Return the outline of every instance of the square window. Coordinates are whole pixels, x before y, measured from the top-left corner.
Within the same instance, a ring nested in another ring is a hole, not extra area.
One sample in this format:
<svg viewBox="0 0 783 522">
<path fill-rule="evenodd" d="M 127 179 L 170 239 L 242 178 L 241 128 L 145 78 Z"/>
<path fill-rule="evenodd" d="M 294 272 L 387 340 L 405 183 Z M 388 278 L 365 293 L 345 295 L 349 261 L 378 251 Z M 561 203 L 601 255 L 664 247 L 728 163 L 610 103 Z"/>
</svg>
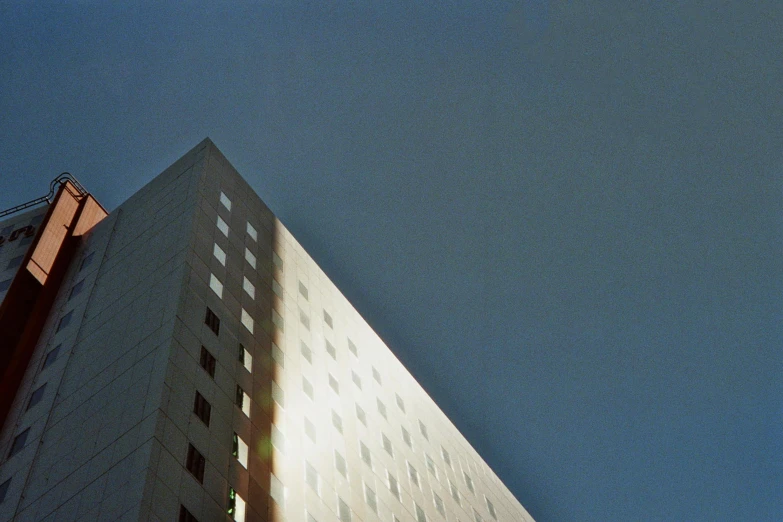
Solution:
<svg viewBox="0 0 783 522">
<path fill-rule="evenodd" d="M 339 384 L 338 382 L 331 373 L 328 376 L 329 385 L 335 393 L 339 394 Z"/>
<path fill-rule="evenodd" d="M 258 235 L 257 237 L 257 232 L 256 228 L 252 226 L 249 222 L 247 222 L 246 227 L 246 231 L 248 235 L 253 241 L 257 241 Z"/>
<path fill-rule="evenodd" d="M 310 330 L 310 322 L 309 318 L 304 311 L 300 309 L 300 321 L 303 326 L 308 330 Z"/>
<path fill-rule="evenodd" d="M 306 484 L 319 496 L 319 479 L 317 471 L 309 462 L 305 461 L 305 474 Z"/>
<path fill-rule="evenodd" d="M 382 433 L 382 444 L 384 449 L 392 458 L 394 457 L 394 453 L 392 444 L 390 440 L 386 435 Z"/>
<path fill-rule="evenodd" d="M 278 384 L 272 381 L 271 393 L 273 401 L 278 404 L 281 408 L 285 407 L 284 391 Z"/>
<path fill-rule="evenodd" d="M 370 509 L 377 514 L 378 511 L 377 500 L 375 492 L 365 483 L 364 485 L 365 493 L 365 500 Z"/>
<path fill-rule="evenodd" d="M 226 254 L 217 243 L 214 243 L 213 250 L 213 256 L 218 260 L 221 265 L 225 266 L 226 262 Z"/>
<path fill-rule="evenodd" d="M 463 475 L 465 480 L 465 482 L 470 492 L 475 494 L 475 492 L 472 479 L 467 473 L 463 471 Z"/>
<path fill-rule="evenodd" d="M 205 457 L 191 444 L 189 444 L 186 462 L 186 468 L 196 479 L 199 483 L 203 483 L 205 466 Z"/>
<path fill-rule="evenodd" d="M 35 390 L 31 395 L 30 399 L 28 403 L 27 410 L 29 410 L 40 402 L 43 398 L 46 386 L 46 383 Z"/>
<path fill-rule="evenodd" d="M 352 370 L 351 375 L 352 373 L 352 380 L 357 387 L 361 390 L 362 388 L 361 379 L 358 374 L 354 371 Z"/>
<path fill-rule="evenodd" d="M 419 476 L 417 471 L 413 465 L 409 462 L 407 462 L 408 471 L 409 475 L 411 481 L 415 486 L 420 487 Z"/>
<path fill-rule="evenodd" d="M 405 413 L 405 405 L 403 399 L 397 394 L 395 394 L 396 403 L 400 410 L 404 413 Z"/>
<path fill-rule="evenodd" d="M 80 271 L 87 267 L 92 263 L 94 256 L 95 252 L 90 252 L 90 253 L 83 257 L 79 270 Z"/>
<path fill-rule="evenodd" d="M 272 288 L 273 292 L 278 298 L 282 299 L 284 298 L 284 294 L 282 286 L 280 285 L 276 279 L 272 279 Z"/>
<path fill-rule="evenodd" d="M 305 433 L 310 440 L 314 443 L 316 443 L 316 429 L 314 425 L 310 420 L 305 417 L 304 422 Z"/>
<path fill-rule="evenodd" d="M 83 289 L 84 283 L 84 279 L 82 279 L 72 287 L 68 300 L 70 301 L 73 298 L 79 295 Z"/>
<path fill-rule="evenodd" d="M 381 399 L 376 399 L 376 400 L 378 411 L 382 417 L 387 418 L 387 413 L 385 405 L 379 400 Z"/>
<path fill-rule="evenodd" d="M 338 496 L 338 515 L 340 522 L 352 522 L 352 513 L 350 508 L 348 504 L 340 498 Z"/>
<path fill-rule="evenodd" d="M 425 426 L 421 420 L 417 421 L 419 422 L 420 431 L 423 437 L 428 440 L 428 431 L 426 425 Z"/>
<path fill-rule="evenodd" d="M 356 414 L 358 419 L 362 424 L 366 426 L 367 424 L 366 415 L 363 409 L 357 404 L 356 405 Z"/>
<path fill-rule="evenodd" d="M 4 292 L 9 288 L 12 281 L 12 277 L 2 281 L 0 281 L 0 292 Z"/>
<path fill-rule="evenodd" d="M 250 398 L 247 393 L 244 392 L 240 386 L 237 386 L 236 393 L 236 404 L 249 419 L 250 415 L 251 406 L 250 403 Z"/>
<path fill-rule="evenodd" d="M 248 456 L 249 452 L 247 444 L 237 435 L 239 434 L 234 433 L 233 438 L 233 443 L 232 454 L 243 467 L 247 470 L 248 462 Z"/>
<path fill-rule="evenodd" d="M 283 268 L 283 262 L 279 255 L 275 252 L 273 250 L 272 254 L 272 258 L 273 266 L 277 267 L 280 270 L 284 269 Z"/>
<path fill-rule="evenodd" d="M 305 300 L 308 300 L 308 290 L 306 286 L 300 281 L 299 282 L 298 286 L 299 290 L 299 293 L 303 296 Z"/>
<path fill-rule="evenodd" d="M 252 373 L 252 356 L 249 352 L 244 346 L 241 342 L 239 345 L 238 358 L 239 361 L 244 367 L 248 372 Z"/>
<path fill-rule="evenodd" d="M 398 482 L 394 476 L 387 469 L 387 475 L 389 488 L 392 494 L 400 501 L 401 496 Z"/>
<path fill-rule="evenodd" d="M 253 253 L 252 254 L 248 248 L 245 248 L 245 259 L 248 263 L 253 269 L 256 269 L 257 265 L 257 261 L 256 257 Z"/>
<path fill-rule="evenodd" d="M 215 335 L 219 335 L 220 320 L 217 316 L 211 309 L 207 307 L 206 311 L 205 320 L 205 324 L 212 330 Z"/>
<path fill-rule="evenodd" d="M 417 522 L 427 522 L 427 518 L 425 513 L 421 507 L 416 503 L 414 502 L 416 517 Z"/>
<path fill-rule="evenodd" d="M 229 228 L 226 222 L 219 216 L 217 216 L 217 221 L 216 221 L 218 229 L 222 232 L 224 236 L 228 237 L 229 233 Z"/>
<path fill-rule="evenodd" d="M 194 412 L 201 421 L 207 426 L 209 426 L 211 411 L 211 406 L 201 394 L 197 390 L 196 392 L 194 403 Z"/>
<path fill-rule="evenodd" d="M 57 346 L 47 353 L 42 366 L 42 369 L 44 369 L 51 365 L 57 358 L 62 346 L 63 345 L 59 344 Z"/>
<path fill-rule="evenodd" d="M 222 299 L 223 285 L 214 274 L 210 274 L 210 281 L 209 286 L 218 297 Z"/>
<path fill-rule="evenodd" d="M 382 385 L 382 381 L 381 376 L 378 370 L 374 367 L 372 367 L 372 374 L 374 379 L 378 384 Z"/>
<path fill-rule="evenodd" d="M 6 269 L 10 269 L 18 267 L 21 263 L 24 257 L 24 255 L 19 255 L 9 260 L 9 262 L 7 266 L 6 265 Z"/>
<path fill-rule="evenodd" d="M 272 342 L 272 347 L 271 354 L 273 359 L 281 368 L 285 368 L 285 355 L 283 351 L 279 347 L 276 343 Z"/>
<path fill-rule="evenodd" d="M 251 299 L 255 300 L 255 286 L 250 282 L 246 276 L 243 276 L 243 289 Z"/>
<path fill-rule="evenodd" d="M 9 452 L 8 457 L 9 458 L 19 452 L 25 445 L 27 438 L 29 434 L 29 427 L 16 436 L 14 439 Z"/>
<path fill-rule="evenodd" d="M 314 401 L 314 392 L 312 384 L 303 376 L 302 379 L 302 384 L 303 390 L 307 397 Z"/>
<path fill-rule="evenodd" d="M 409 432 L 403 427 L 401 427 L 402 436 L 404 441 L 406 445 L 412 448 L 412 440 Z"/>
<path fill-rule="evenodd" d="M 178 522 L 198 522 L 194 515 L 187 510 L 184 505 L 180 505 L 180 508 Z"/>
<path fill-rule="evenodd" d="M 358 357 L 358 352 L 357 348 L 350 338 L 347 340 L 349 349 L 354 355 L 354 356 Z"/>
<path fill-rule="evenodd" d="M 220 202 L 229 212 L 231 209 L 231 200 L 227 197 L 225 193 L 221 192 L 220 195 Z"/>
<path fill-rule="evenodd" d="M 431 474 L 437 479 L 438 476 L 437 469 L 435 466 L 434 460 L 432 458 L 429 454 L 425 453 L 425 461 L 428 469 Z"/>
<path fill-rule="evenodd" d="M 486 505 L 489 512 L 493 519 L 497 520 L 497 515 L 493 504 L 490 500 L 490 499 L 485 496 Z"/>
<path fill-rule="evenodd" d="M 449 454 L 447 450 L 445 448 L 441 447 L 441 449 L 442 457 L 444 461 L 448 466 L 450 469 L 452 466 L 451 459 Z"/>
<path fill-rule="evenodd" d="M 335 468 L 343 477 L 347 477 L 347 467 L 346 462 L 343 456 L 336 450 L 334 451 L 335 461 Z"/>
<path fill-rule="evenodd" d="M 444 517 L 446 516 L 445 507 L 443 501 L 439 495 L 433 491 L 434 504 L 438 512 Z"/>
<path fill-rule="evenodd" d="M 201 346 L 200 359 L 200 366 L 210 375 L 213 379 L 215 375 L 216 360 L 214 356 L 208 352 L 204 346 Z"/>
<path fill-rule="evenodd" d="M 300 349 L 303 357 L 310 363 L 312 364 L 312 352 L 310 348 L 308 347 L 304 341 L 301 341 L 300 345 Z"/>
<path fill-rule="evenodd" d="M 459 505 L 461 505 L 461 501 L 458 489 L 451 480 L 449 480 L 449 484 L 451 495 L 455 502 Z"/>
<path fill-rule="evenodd" d="M 278 449 L 281 453 L 285 453 L 285 438 L 281 430 L 274 424 L 272 424 L 271 437 L 271 441 L 273 446 Z"/>
<path fill-rule="evenodd" d="M 229 497 L 228 501 L 227 512 L 232 518 L 232 520 L 239 522 L 244 522 L 245 519 L 246 505 L 245 501 L 241 498 L 233 487 L 229 487 Z"/>
<path fill-rule="evenodd" d="M 273 309 L 272 312 L 272 322 L 281 332 L 284 331 L 284 321 L 282 317 L 277 311 Z"/>
<path fill-rule="evenodd" d="M 63 316 L 60 320 L 56 331 L 58 332 L 63 329 L 67 327 L 70 323 L 73 315 L 73 310 L 71 310 Z"/>
<path fill-rule="evenodd" d="M 333 328 L 333 322 L 332 318 L 329 313 L 324 310 L 323 313 L 324 318 L 324 322 L 331 328 Z"/>
<path fill-rule="evenodd" d="M 241 310 L 241 322 L 246 329 L 252 334 L 254 330 L 254 322 L 252 318 L 246 310 L 243 307 Z"/>
<path fill-rule="evenodd" d="M 336 351 L 335 347 L 331 344 L 329 340 L 325 340 L 325 347 L 328 354 L 335 360 L 336 360 Z"/>
</svg>

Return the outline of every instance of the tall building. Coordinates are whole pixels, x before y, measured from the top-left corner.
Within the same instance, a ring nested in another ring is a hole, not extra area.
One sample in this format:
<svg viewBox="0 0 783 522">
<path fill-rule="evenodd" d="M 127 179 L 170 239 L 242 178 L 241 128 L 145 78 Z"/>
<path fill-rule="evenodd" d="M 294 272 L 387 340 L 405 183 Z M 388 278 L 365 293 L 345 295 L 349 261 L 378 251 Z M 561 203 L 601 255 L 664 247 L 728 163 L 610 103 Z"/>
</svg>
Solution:
<svg viewBox="0 0 783 522">
<path fill-rule="evenodd" d="M 354 522 L 531 521 L 526 511 L 300 245 L 209 140 L 203 141 L 115 210 L 107 213 L 71 176 L 56 179 L 48 196 L 0 214 L 0 419 L 0 521 L 224 521 Z"/>
</svg>

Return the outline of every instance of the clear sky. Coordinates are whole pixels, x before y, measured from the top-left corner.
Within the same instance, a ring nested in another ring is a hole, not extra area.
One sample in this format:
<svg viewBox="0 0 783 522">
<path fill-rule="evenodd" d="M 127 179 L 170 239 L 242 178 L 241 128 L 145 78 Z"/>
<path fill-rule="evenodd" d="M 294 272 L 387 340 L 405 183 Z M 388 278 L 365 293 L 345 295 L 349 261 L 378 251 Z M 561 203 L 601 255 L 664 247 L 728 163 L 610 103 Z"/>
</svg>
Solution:
<svg viewBox="0 0 783 522">
<path fill-rule="evenodd" d="M 783 521 L 783 2 L 512 1 L 292 1 L 168 2 L 168 8 L 137 2 L 19 2 L 0 3 L 0 209 L 42 195 L 55 175 L 69 170 L 111 210 L 195 144 L 209 135 L 368 320 L 532 514 L 542 521 Z"/>
</svg>

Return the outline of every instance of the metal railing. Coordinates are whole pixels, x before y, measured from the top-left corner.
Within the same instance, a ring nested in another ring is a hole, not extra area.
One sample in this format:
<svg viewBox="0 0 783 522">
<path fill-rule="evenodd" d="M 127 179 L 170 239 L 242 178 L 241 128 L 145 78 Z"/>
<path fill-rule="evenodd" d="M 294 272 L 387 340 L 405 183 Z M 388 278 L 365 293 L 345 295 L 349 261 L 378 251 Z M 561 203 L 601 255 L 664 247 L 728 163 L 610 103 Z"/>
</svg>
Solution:
<svg viewBox="0 0 783 522">
<path fill-rule="evenodd" d="M 59 185 L 66 185 L 66 189 L 78 200 L 89 194 L 73 175 L 67 172 L 64 172 L 52 180 L 49 193 L 46 195 L 21 204 L 0 212 L 0 219 L 17 212 L 45 203 L 51 203 L 57 191 Z M 77 193 L 75 194 L 67 187 L 66 183 L 70 181 L 75 188 Z"/>
</svg>

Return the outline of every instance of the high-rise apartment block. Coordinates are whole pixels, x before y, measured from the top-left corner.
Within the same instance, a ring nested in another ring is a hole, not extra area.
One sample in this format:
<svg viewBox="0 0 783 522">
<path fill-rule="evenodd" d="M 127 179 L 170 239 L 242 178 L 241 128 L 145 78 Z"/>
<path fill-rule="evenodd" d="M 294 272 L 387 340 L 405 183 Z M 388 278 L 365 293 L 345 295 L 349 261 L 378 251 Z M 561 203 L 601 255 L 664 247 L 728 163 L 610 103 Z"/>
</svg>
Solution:
<svg viewBox="0 0 783 522">
<path fill-rule="evenodd" d="M 55 179 L 49 196 L 0 214 L 0 521 L 169 521 L 408 522 L 512 522 L 533 520 L 381 340 L 212 143 L 206 139 L 115 210 L 107 212 L 71 176 Z"/>
</svg>

